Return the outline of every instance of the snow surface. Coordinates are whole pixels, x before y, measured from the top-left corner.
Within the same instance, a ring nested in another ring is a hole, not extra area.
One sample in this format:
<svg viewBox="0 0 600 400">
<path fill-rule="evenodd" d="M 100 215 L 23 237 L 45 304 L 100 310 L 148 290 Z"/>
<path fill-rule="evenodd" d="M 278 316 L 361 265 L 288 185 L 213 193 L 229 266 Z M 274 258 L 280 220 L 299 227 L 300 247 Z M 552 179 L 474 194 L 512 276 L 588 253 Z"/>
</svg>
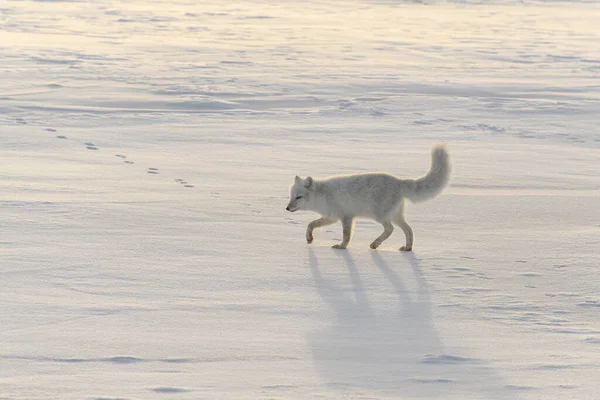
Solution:
<svg viewBox="0 0 600 400">
<path fill-rule="evenodd" d="M 594 1 L 397 1 L 387 0 L 195 2 L 188 1 L 6 1 L 0 7 L 0 399 L 600 399 L 600 45 L 600 5 Z M 329 248 L 342 237 L 339 224 L 318 230 L 310 247 L 304 241 L 305 227 L 316 215 L 285 212 L 292 177 L 380 170 L 415 178 L 428 171 L 430 146 L 438 141 L 447 143 L 455 167 L 451 185 L 440 198 L 406 209 L 416 237 L 414 254 L 397 251 L 404 239 L 399 229 L 375 252 L 367 246 L 382 228 L 372 221 L 359 221 L 348 252 Z"/>
</svg>

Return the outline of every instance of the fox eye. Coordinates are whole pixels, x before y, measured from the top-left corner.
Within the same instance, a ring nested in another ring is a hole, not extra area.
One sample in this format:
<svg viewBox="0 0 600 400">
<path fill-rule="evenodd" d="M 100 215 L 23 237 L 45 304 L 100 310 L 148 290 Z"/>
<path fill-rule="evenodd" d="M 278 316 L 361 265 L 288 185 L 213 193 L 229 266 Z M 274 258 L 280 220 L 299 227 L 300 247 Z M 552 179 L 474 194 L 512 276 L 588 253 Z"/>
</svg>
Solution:
<svg viewBox="0 0 600 400">
<path fill-rule="evenodd" d="M 302 196 L 298 196 L 297 195 L 296 200 L 298 200 L 302 198 Z"/>
</svg>

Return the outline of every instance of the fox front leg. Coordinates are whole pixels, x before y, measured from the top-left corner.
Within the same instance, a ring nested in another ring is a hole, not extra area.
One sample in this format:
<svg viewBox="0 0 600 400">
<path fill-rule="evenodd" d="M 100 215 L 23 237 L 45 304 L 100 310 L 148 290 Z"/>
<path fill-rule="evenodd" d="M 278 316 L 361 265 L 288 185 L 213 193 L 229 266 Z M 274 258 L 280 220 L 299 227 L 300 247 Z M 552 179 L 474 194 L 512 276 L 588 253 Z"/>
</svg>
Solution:
<svg viewBox="0 0 600 400">
<path fill-rule="evenodd" d="M 329 225 L 330 225 L 336 222 L 337 220 L 324 217 L 323 217 L 309 223 L 307 227 L 306 234 L 306 239 L 308 244 L 311 244 L 313 240 L 313 233 L 314 229 Z"/>
<path fill-rule="evenodd" d="M 354 223 L 354 219 L 350 217 L 347 217 L 342 219 L 343 233 L 343 239 L 342 243 L 337 245 L 333 245 L 332 247 L 336 249 L 346 249 L 351 239 Z"/>
</svg>

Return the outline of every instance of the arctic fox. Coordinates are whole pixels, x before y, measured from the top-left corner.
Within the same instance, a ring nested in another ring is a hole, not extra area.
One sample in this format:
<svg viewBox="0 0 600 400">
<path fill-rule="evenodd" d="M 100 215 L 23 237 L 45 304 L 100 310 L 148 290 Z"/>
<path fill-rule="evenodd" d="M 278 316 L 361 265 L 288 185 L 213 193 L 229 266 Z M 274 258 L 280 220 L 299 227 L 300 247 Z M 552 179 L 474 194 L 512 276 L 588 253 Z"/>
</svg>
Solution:
<svg viewBox="0 0 600 400">
<path fill-rule="evenodd" d="M 438 195 L 449 182 L 451 167 L 448 153 L 443 145 L 436 145 L 431 150 L 432 159 L 430 171 L 423 177 L 416 179 L 400 179 L 386 173 L 371 173 L 343 176 L 337 176 L 319 180 L 308 177 L 304 180 L 297 175 L 291 189 L 291 197 L 286 210 L 293 212 L 300 210 L 308 210 L 318 212 L 322 217 L 309 223 L 306 232 L 307 243 L 312 243 L 314 229 L 332 224 L 340 220 L 343 227 L 343 242 L 332 247 L 338 249 L 346 249 L 351 239 L 355 217 L 364 217 L 372 219 L 382 224 L 385 231 L 369 245 L 374 250 L 393 233 L 394 228 L 392 223 L 400 227 L 406 235 L 406 245 L 401 247 L 400 251 L 412 251 L 414 237 L 412 229 L 404 219 L 403 211 L 405 198 L 416 203 L 430 199 Z"/>
</svg>

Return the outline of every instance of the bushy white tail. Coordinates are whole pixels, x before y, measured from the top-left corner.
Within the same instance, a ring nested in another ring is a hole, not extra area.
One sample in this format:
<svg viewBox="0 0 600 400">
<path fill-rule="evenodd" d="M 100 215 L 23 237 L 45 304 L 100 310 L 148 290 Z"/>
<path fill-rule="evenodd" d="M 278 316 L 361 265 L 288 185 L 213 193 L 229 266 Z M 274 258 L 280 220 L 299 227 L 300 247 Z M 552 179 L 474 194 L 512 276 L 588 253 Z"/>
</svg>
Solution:
<svg viewBox="0 0 600 400">
<path fill-rule="evenodd" d="M 405 197 L 415 203 L 424 201 L 432 198 L 438 195 L 447 185 L 449 181 L 451 171 L 451 167 L 448 153 L 443 145 L 438 145 L 433 147 L 431 152 L 432 156 L 431 169 L 424 177 L 413 180 L 406 180 L 407 186 L 404 192 Z"/>
</svg>

